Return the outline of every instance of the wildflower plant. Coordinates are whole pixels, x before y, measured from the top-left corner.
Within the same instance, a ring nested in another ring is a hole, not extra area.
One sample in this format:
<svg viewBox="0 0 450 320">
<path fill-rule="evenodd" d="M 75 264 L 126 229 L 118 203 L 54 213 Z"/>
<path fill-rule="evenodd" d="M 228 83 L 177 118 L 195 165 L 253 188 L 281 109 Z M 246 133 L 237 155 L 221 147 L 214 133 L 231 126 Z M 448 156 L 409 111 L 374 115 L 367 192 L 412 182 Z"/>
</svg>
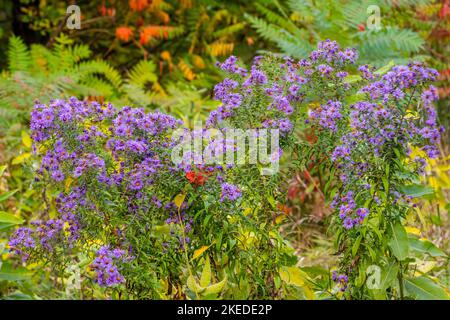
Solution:
<svg viewBox="0 0 450 320">
<path fill-rule="evenodd" d="M 335 211 L 330 228 L 334 230 L 340 263 L 325 285 L 314 284 L 318 294 L 361 298 L 377 296 L 405 297 L 404 278 L 409 276 L 409 245 L 403 225 L 405 217 L 414 210 L 413 200 L 425 158 L 437 157 L 440 132 L 432 102 L 438 97 L 432 84 L 437 72 L 418 63 L 374 69 L 368 65 L 357 66 L 358 53 L 354 48 L 341 49 L 336 42 L 328 40 L 319 44 L 309 57 L 300 61 L 274 55 L 256 57 L 248 70 L 234 56 L 217 65 L 226 73 L 225 79 L 214 87 L 214 97 L 222 104 L 208 116 L 206 126 L 226 132 L 230 128 L 255 129 L 257 134 L 267 129 L 280 130 L 279 145 L 270 157 L 272 161 L 283 159 L 281 171 L 272 175 L 261 175 L 262 165 L 245 162 L 232 166 L 220 164 L 172 163 L 171 153 L 180 141 L 171 134 L 183 126 L 174 117 L 157 112 L 147 113 L 141 109 L 126 107 L 118 110 L 110 104 L 89 103 L 75 99 L 53 101 L 47 105 L 37 102 L 32 112 L 31 127 L 35 150 L 42 162 L 36 173 L 36 187 L 40 186 L 56 205 L 57 217 L 35 222 L 35 228 L 19 228 L 10 240 L 10 249 L 27 260 L 58 255 L 59 259 L 74 259 L 78 252 L 89 252 L 92 259 L 86 278 L 92 279 L 99 285 L 125 293 L 128 297 L 147 298 L 198 298 L 208 291 L 209 297 L 250 298 L 285 298 L 291 292 L 280 269 L 295 266 L 297 259 L 292 248 L 279 232 L 279 224 L 274 218 L 283 199 L 283 176 L 312 163 L 322 167 L 329 180 L 324 191 Z M 370 291 L 365 284 L 367 267 L 373 264 L 384 266 L 395 265 L 398 284 L 390 277 L 382 291 Z M 195 279 L 198 272 L 207 264 L 221 284 L 217 290 L 201 288 Z M 414 148 L 424 156 L 412 159 L 408 156 Z M 315 140 L 307 139 L 304 132 L 314 132 Z M 330 290 L 336 284 L 339 293 Z"/>
</svg>

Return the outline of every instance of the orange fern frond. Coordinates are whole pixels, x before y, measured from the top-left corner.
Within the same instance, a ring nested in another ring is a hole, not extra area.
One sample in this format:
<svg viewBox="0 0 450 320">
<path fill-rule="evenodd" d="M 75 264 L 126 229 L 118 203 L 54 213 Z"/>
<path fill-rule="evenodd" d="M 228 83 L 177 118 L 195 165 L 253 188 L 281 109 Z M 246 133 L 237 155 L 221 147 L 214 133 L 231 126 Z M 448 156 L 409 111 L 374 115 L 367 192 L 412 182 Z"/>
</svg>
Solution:
<svg viewBox="0 0 450 320">
<path fill-rule="evenodd" d="M 148 0 L 129 0 L 129 5 L 132 11 L 143 11 L 148 5 Z"/>
<path fill-rule="evenodd" d="M 140 40 L 141 44 L 146 44 L 151 38 L 162 39 L 168 39 L 171 33 L 175 31 L 177 29 L 174 27 L 168 26 L 150 25 L 142 28 L 141 29 L 140 36 Z"/>
<path fill-rule="evenodd" d="M 179 1 L 182 8 L 187 9 L 192 8 L 193 4 L 192 0 L 181 0 Z"/>
<path fill-rule="evenodd" d="M 162 23 L 167 24 L 170 22 L 170 18 L 169 14 L 161 10 L 159 10 L 155 13 L 158 18 L 159 18 Z"/>
<path fill-rule="evenodd" d="M 234 43 L 228 43 L 216 42 L 209 45 L 208 48 L 210 54 L 215 57 L 229 55 L 233 52 L 234 47 Z"/>
<path fill-rule="evenodd" d="M 206 66 L 206 65 L 202 57 L 198 55 L 194 55 L 193 58 L 193 63 L 196 68 L 200 69 L 204 69 Z"/>
<path fill-rule="evenodd" d="M 195 79 L 196 75 L 192 70 L 187 64 L 185 61 L 181 60 L 180 60 L 178 64 L 179 69 L 180 69 L 184 76 L 187 80 L 191 81 Z"/>
<path fill-rule="evenodd" d="M 115 31 L 116 38 L 122 41 L 128 42 L 132 36 L 133 35 L 133 31 L 130 27 L 124 26 L 116 28 L 116 33 Z"/>
</svg>

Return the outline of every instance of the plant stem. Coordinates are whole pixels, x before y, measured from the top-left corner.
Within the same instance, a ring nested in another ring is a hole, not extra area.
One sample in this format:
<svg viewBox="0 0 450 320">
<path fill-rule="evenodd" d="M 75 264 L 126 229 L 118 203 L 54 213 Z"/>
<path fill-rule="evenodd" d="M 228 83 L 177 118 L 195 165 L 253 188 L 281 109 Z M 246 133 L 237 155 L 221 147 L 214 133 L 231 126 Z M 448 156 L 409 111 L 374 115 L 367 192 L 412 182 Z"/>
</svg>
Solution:
<svg viewBox="0 0 450 320">
<path fill-rule="evenodd" d="M 400 267 L 399 270 L 398 277 L 400 293 L 400 299 L 403 300 L 404 300 L 404 292 L 403 279 L 403 275 L 402 264 L 403 263 L 399 262 Z"/>
</svg>

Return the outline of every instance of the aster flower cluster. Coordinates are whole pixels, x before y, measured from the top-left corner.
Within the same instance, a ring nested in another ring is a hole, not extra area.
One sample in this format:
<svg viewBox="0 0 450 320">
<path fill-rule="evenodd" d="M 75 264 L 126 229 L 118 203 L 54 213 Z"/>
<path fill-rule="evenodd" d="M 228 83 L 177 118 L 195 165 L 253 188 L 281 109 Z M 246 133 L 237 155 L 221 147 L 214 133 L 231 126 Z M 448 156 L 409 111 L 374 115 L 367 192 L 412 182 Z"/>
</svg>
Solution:
<svg viewBox="0 0 450 320">
<path fill-rule="evenodd" d="M 240 197 L 241 197 L 242 193 L 237 186 L 227 183 L 222 183 L 221 186 L 221 194 L 220 201 L 228 200 L 233 201 L 234 201 Z"/>
<path fill-rule="evenodd" d="M 237 74 L 234 68 L 222 68 L 230 76 L 215 87 L 215 96 L 223 105 L 209 117 L 208 123 L 212 125 L 223 123 L 241 126 L 249 124 L 263 128 L 278 128 L 283 137 L 289 137 L 303 115 L 298 113 L 307 105 L 309 110 L 305 123 L 315 129 L 321 141 L 332 148 L 329 155 L 342 184 L 341 192 L 337 194 L 334 204 L 344 228 L 349 230 L 361 225 L 370 212 L 366 202 L 371 197 L 374 203 L 380 200 L 377 195 L 369 195 L 371 188 L 380 188 L 380 181 L 372 181 L 373 172 L 388 154 L 395 152 L 408 156 L 412 147 L 419 148 L 429 159 L 439 156 L 437 145 L 443 128 L 438 126 L 436 112 L 432 104 L 437 98 L 437 90 L 430 83 L 436 79 L 437 72 L 418 63 L 411 63 L 405 66 L 394 66 L 381 72 L 368 65 L 355 66 L 359 53 L 353 48 L 342 49 L 335 41 L 327 40 L 318 44 L 317 50 L 311 52 L 309 58 L 296 61 L 288 57 L 281 59 L 269 56 L 256 58 L 248 73 Z M 409 205 L 411 200 L 396 194 L 401 192 L 391 185 L 389 196 L 393 203 Z M 410 170 L 414 173 L 421 173 L 425 164 L 424 157 L 416 157 L 411 163 Z M 356 70 L 360 75 L 360 81 L 347 81 L 349 70 Z M 352 198 L 363 191 L 366 196 Z M 240 101 L 230 105 L 229 101 Z M 318 97 L 317 90 L 321 91 Z"/>
<path fill-rule="evenodd" d="M 327 103 L 321 106 L 316 110 L 310 112 L 309 116 L 312 121 L 317 121 L 320 126 L 335 132 L 337 131 L 337 126 L 339 122 L 343 116 L 341 113 L 342 107 L 342 102 L 329 100 Z"/>
<path fill-rule="evenodd" d="M 360 93 L 365 95 L 366 100 L 351 104 L 344 112 L 341 107 L 334 117 L 327 117 L 329 107 L 311 113 L 310 117 L 312 121 L 320 119 L 316 124 L 321 128 L 333 132 L 338 131 L 333 119 L 338 119 L 342 127 L 339 143 L 332 152 L 331 159 L 339 170 L 341 180 L 345 189 L 354 188 L 369 189 L 374 182 L 369 180 L 375 163 L 380 161 L 395 149 L 400 153 L 408 154 L 413 146 L 418 148 L 430 158 L 436 158 L 439 154 L 437 145 L 442 128 L 437 125 L 436 113 L 431 104 L 437 98 L 436 89 L 428 84 L 436 78 L 436 71 L 416 63 L 412 63 L 407 66 L 396 66 L 382 76 L 375 73 L 367 74 L 370 70 L 362 68 L 363 76 L 372 80 L 361 88 Z M 368 213 L 366 208 L 354 210 L 354 203 L 348 201 L 348 194 L 340 197 L 341 207 L 337 207 L 345 228 L 349 229 L 358 224 L 355 218 L 348 217 L 348 210 L 353 210 L 352 214 L 357 214 L 359 219 L 363 219 Z M 425 162 L 424 158 L 417 157 L 414 161 L 417 165 L 412 170 L 421 173 Z M 392 187 L 390 191 L 394 203 L 399 203 L 398 190 Z M 350 206 L 343 212 L 342 206 Z M 347 115 L 343 122 L 343 114 Z"/>
<path fill-rule="evenodd" d="M 222 123 L 230 123 L 236 125 L 250 125 L 254 128 L 278 128 L 283 137 L 287 137 L 294 129 L 301 104 L 305 102 L 312 91 L 317 89 L 317 83 L 322 83 L 326 80 L 335 83 L 337 89 L 348 90 L 351 86 L 343 80 L 349 73 L 343 69 L 355 63 L 358 56 L 356 50 L 351 48 L 341 49 L 335 41 L 328 40 L 319 44 L 317 50 L 312 52 L 309 58 L 297 61 L 288 57 L 280 58 L 269 56 L 255 58 L 249 72 L 244 72 L 236 66 L 237 60 L 234 56 L 218 66 L 230 75 L 214 88 L 214 98 L 223 102 L 219 108 L 211 113 L 207 121 L 207 126 L 212 127 Z M 342 102 L 335 100 L 330 100 L 319 109 L 311 112 L 311 120 L 316 121 L 325 127 L 334 131 L 343 114 L 341 114 Z"/>
<path fill-rule="evenodd" d="M 126 257 L 126 251 L 119 249 L 111 249 L 107 246 L 102 246 L 96 253 L 96 257 L 90 266 L 96 273 L 96 281 L 100 286 L 104 286 L 109 287 L 117 285 L 125 281 L 124 277 L 121 275 L 118 268 L 115 264 L 115 262 L 120 261 L 124 261 Z"/>
<path fill-rule="evenodd" d="M 332 209 L 338 208 L 339 214 L 339 218 L 343 221 L 343 225 L 346 229 L 350 229 L 359 224 L 363 223 L 365 217 L 368 216 L 369 212 L 368 208 L 361 207 L 356 209 L 356 203 L 354 199 L 354 195 L 353 191 L 349 191 L 345 196 L 341 197 L 338 195 L 335 196 L 334 200 L 331 205 Z"/>
<path fill-rule="evenodd" d="M 333 271 L 332 274 L 332 280 L 337 283 L 338 286 L 340 291 L 343 292 L 347 290 L 348 284 L 348 276 L 344 274 L 338 274 L 337 271 Z"/>
<path fill-rule="evenodd" d="M 218 173 L 227 174 L 224 166 L 200 166 L 197 170 L 191 163 L 177 164 L 172 162 L 171 153 L 178 140 L 170 138 L 172 131 L 180 127 L 182 122 L 171 116 L 159 112 L 145 113 L 143 109 L 126 107 L 118 110 L 110 104 L 102 105 L 95 102 L 86 102 L 72 98 L 68 100 L 53 100 L 48 105 L 37 102 L 32 111 L 31 126 L 31 135 L 34 141 L 33 150 L 42 156 L 40 165 L 36 173 L 36 182 L 51 186 L 57 190 L 64 190 L 55 199 L 57 218 L 31 221 L 32 228 L 19 228 L 10 239 L 10 250 L 27 261 L 33 251 L 39 251 L 41 258 L 50 253 L 69 251 L 56 249 L 62 246 L 68 250 L 78 244 L 83 245 L 93 237 L 106 237 L 105 243 L 117 243 L 124 248 L 131 245 L 136 251 L 141 249 L 134 241 L 133 233 L 145 234 L 155 225 L 165 222 L 171 226 L 170 233 L 153 246 L 166 250 L 169 243 L 176 252 L 184 249 L 191 241 L 190 237 L 194 224 L 186 202 L 178 209 L 172 199 L 184 185 L 193 184 L 206 193 L 210 190 L 219 190 L 224 177 L 216 177 Z M 111 251 L 107 246 L 98 251 L 93 267 L 97 273 L 98 285 L 110 286 L 125 281 L 113 262 L 120 264 L 125 261 L 118 256 L 119 249 Z M 217 202 L 224 199 L 233 201 L 237 199 L 238 189 L 229 189 L 223 195 L 216 191 Z M 209 147 L 213 152 L 221 151 L 221 144 L 215 145 L 213 140 Z M 230 206 L 230 202 L 222 204 L 222 209 Z"/>
<path fill-rule="evenodd" d="M 36 247 L 34 236 L 34 230 L 30 228 L 24 227 L 20 227 L 14 232 L 10 238 L 8 243 L 10 250 L 17 254 L 21 256 L 23 261 L 26 261 L 29 257 L 29 251 Z"/>
</svg>

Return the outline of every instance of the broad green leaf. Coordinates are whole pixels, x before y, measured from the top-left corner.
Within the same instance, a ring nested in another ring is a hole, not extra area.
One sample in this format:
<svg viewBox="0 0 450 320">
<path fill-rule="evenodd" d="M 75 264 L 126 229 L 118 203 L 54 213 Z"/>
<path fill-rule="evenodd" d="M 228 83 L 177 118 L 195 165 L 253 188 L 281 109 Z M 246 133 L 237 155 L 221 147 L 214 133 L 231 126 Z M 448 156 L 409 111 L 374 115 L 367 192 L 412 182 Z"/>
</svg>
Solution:
<svg viewBox="0 0 450 320">
<path fill-rule="evenodd" d="M 208 257 L 205 260 L 205 265 L 204 265 L 200 280 L 200 286 L 205 287 L 207 287 L 211 282 L 211 270 L 210 261 Z"/>
<path fill-rule="evenodd" d="M 412 250 L 422 253 L 427 253 L 431 256 L 434 257 L 438 257 L 440 256 L 445 257 L 446 255 L 444 252 L 437 247 L 431 242 L 426 240 L 421 240 L 414 237 L 409 237 L 409 245 Z"/>
<path fill-rule="evenodd" d="M 399 268 L 398 264 L 393 261 L 391 261 L 382 271 L 380 283 L 380 288 L 381 290 L 385 290 L 389 288 L 395 280 L 398 272 Z"/>
<path fill-rule="evenodd" d="M 12 214 L 5 212 L 0 211 L 0 223 L 7 224 L 21 224 L 25 221 L 23 219 L 19 218 Z"/>
<path fill-rule="evenodd" d="M 429 196 L 434 194 L 434 188 L 417 184 L 411 184 L 413 185 L 403 186 L 400 189 L 401 192 L 408 196 L 414 197 L 418 197 Z"/>
<path fill-rule="evenodd" d="M 3 297 L 4 300 L 33 300 L 33 297 L 30 296 L 26 294 L 24 294 L 20 292 L 15 292 L 17 293 L 13 293 L 7 296 Z"/>
<path fill-rule="evenodd" d="M 354 257 L 358 251 L 362 238 L 362 235 L 360 235 L 355 241 L 352 247 L 352 256 Z"/>
<path fill-rule="evenodd" d="M 391 248 L 392 252 L 397 259 L 401 261 L 407 258 L 409 253 L 409 246 L 407 234 L 402 224 L 401 223 L 397 223 L 394 225 L 391 224 L 392 237 L 388 243 L 390 248 Z"/>
<path fill-rule="evenodd" d="M 29 279 L 28 278 L 30 277 L 31 273 L 27 268 L 21 267 L 13 268 L 11 264 L 9 263 L 4 262 L 0 270 L 0 280 L 16 281 Z"/>
<path fill-rule="evenodd" d="M 15 224 L 7 223 L 1 223 L 0 221 L 0 230 L 9 228 L 15 226 Z"/>
<path fill-rule="evenodd" d="M 405 287 L 409 294 L 415 297 L 420 300 L 449 300 L 449 295 L 439 286 L 430 279 L 425 277 L 419 277 L 415 278 L 405 278 Z"/>
<path fill-rule="evenodd" d="M 14 190 L 4 193 L 0 195 L 0 202 L 1 202 L 6 200 L 15 194 L 18 190 L 17 188 L 16 190 Z"/>
</svg>

